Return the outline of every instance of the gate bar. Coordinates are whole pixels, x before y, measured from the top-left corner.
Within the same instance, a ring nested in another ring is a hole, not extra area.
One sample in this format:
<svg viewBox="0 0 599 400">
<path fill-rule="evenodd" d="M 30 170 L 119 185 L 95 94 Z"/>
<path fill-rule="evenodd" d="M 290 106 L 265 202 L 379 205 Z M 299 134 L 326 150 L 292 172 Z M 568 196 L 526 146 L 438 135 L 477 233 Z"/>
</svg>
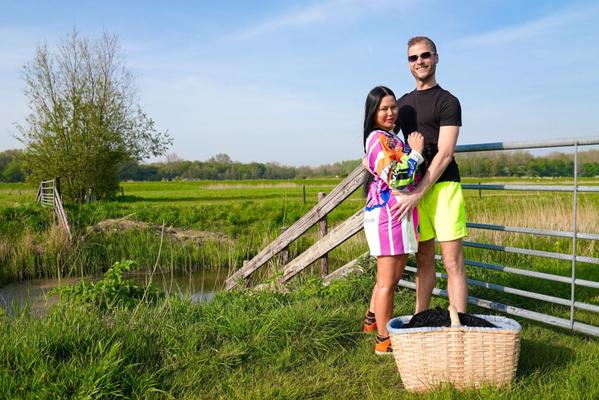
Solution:
<svg viewBox="0 0 599 400">
<path fill-rule="evenodd" d="M 555 237 L 572 238 L 572 236 L 575 232 L 577 238 L 582 239 L 595 240 L 599 240 L 599 234 L 576 232 L 549 230 L 531 228 L 517 227 L 499 225 L 476 223 L 467 222 L 467 227 L 476 229 L 500 231 L 515 233 L 520 233 L 550 236 Z"/>
<path fill-rule="evenodd" d="M 529 276 L 552 281 L 571 284 L 571 278 L 569 277 L 545 273 L 527 270 L 504 266 L 492 264 L 465 259 L 464 261 L 465 265 L 498 271 L 517 274 L 518 275 Z M 576 285 L 586 287 L 599 289 L 599 282 L 579 279 L 575 280 Z M 442 257 L 436 254 L 435 259 L 442 262 Z"/>
<path fill-rule="evenodd" d="M 463 245 L 467 247 L 480 248 L 490 250 L 503 251 L 509 253 L 528 255 L 570 261 L 574 260 L 579 262 L 599 265 L 599 258 L 582 256 L 574 256 L 561 253 L 557 253 L 537 250 L 532 250 L 498 245 L 474 242 L 464 241 Z"/>
<path fill-rule="evenodd" d="M 465 152 L 490 151 L 503 150 L 529 149 L 538 148 L 563 147 L 571 147 L 576 145 L 595 145 L 599 143 L 599 136 L 592 137 L 572 138 L 567 139 L 545 140 L 541 141 L 537 140 L 533 141 L 511 142 L 501 142 L 461 145 L 456 146 L 456 153 Z"/>
<path fill-rule="evenodd" d="M 599 336 L 599 327 L 574 321 L 572 328 L 569 320 L 540 313 L 501 303 L 478 298 L 473 296 L 468 296 L 468 303 L 481 307 L 498 311 L 505 313 L 545 323 L 567 329 L 571 329 L 588 335 Z M 407 288 L 416 290 L 416 283 L 403 280 L 400 280 L 397 285 Z M 433 294 L 437 296 L 448 297 L 447 291 L 437 288 L 433 288 Z"/>
<path fill-rule="evenodd" d="M 566 306 L 571 306 L 572 304 L 571 299 L 567 299 L 524 290 L 478 280 L 472 279 L 467 279 L 467 283 L 476 286 L 501 292 L 534 299 L 540 300 L 551 303 Z M 579 309 L 596 313 L 599 312 L 599 306 L 587 303 L 574 301 L 574 306 Z M 442 279 L 446 279 L 448 278 L 447 274 L 436 272 L 435 276 Z M 405 270 L 416 273 L 417 269 L 406 265 Z"/>
</svg>

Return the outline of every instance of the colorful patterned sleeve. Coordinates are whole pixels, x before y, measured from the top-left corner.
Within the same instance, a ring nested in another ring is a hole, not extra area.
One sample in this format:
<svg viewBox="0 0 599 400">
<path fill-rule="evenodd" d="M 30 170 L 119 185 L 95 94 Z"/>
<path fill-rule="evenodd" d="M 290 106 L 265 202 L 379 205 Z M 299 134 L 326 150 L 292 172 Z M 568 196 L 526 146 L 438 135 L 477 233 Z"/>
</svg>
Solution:
<svg viewBox="0 0 599 400">
<path fill-rule="evenodd" d="M 414 182 L 417 166 L 423 162 L 423 157 L 417 152 L 413 150 L 408 154 L 404 153 L 404 143 L 397 139 L 397 146 L 390 146 L 390 141 L 394 140 L 389 137 L 382 131 L 373 131 L 369 136 L 366 142 L 366 155 L 370 172 L 379 177 L 392 189 L 402 190 Z"/>
</svg>

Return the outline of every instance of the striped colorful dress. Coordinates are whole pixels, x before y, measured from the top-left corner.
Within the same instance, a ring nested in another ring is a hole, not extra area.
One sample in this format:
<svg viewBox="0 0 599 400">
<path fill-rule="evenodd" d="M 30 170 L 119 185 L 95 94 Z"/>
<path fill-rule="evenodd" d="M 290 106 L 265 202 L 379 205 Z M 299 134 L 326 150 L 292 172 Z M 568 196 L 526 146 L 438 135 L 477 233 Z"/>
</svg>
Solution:
<svg viewBox="0 0 599 400">
<path fill-rule="evenodd" d="M 369 171 L 375 176 L 369 187 L 364 218 L 364 229 L 369 247 L 371 256 L 383 256 L 415 253 L 418 249 L 418 216 L 416 208 L 401 220 L 392 219 L 390 208 L 397 203 L 396 198 L 392 194 L 391 190 L 412 191 L 416 181 L 417 166 L 423 162 L 423 157 L 415 151 L 410 151 L 409 147 L 394 133 L 381 130 L 375 130 L 369 134 L 366 143 L 366 157 Z"/>
</svg>

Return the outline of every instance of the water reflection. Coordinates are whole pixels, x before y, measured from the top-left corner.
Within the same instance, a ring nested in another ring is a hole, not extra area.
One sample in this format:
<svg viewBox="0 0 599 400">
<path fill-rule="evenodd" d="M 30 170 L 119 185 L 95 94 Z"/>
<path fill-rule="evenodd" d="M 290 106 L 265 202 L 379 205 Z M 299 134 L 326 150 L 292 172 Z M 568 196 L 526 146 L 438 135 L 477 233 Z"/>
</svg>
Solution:
<svg viewBox="0 0 599 400">
<path fill-rule="evenodd" d="M 165 292 L 189 297 L 193 302 L 210 301 L 216 292 L 222 288 L 227 277 L 227 271 L 223 269 L 208 269 L 189 273 L 156 271 L 152 278 L 150 272 L 135 272 L 124 274 L 125 278 L 144 285 L 152 280 L 153 284 Z M 10 284 L 0 289 L 0 306 L 8 312 L 13 312 L 27 306 L 33 315 L 43 315 L 47 309 L 58 301 L 58 295 L 49 296 L 49 292 L 58 286 L 71 285 L 79 282 L 82 278 L 62 278 L 60 279 L 40 279 Z M 93 282 L 101 279 L 102 275 L 85 277 Z"/>
</svg>

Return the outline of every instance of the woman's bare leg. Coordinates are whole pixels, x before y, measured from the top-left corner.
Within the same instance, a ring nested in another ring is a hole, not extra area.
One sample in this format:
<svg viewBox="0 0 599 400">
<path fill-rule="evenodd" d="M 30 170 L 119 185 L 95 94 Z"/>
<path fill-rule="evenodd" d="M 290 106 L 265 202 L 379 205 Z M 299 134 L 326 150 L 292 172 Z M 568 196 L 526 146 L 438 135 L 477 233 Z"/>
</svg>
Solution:
<svg viewBox="0 0 599 400">
<path fill-rule="evenodd" d="M 399 280 L 402 274 L 409 255 L 399 255 L 397 256 L 379 256 L 377 259 L 377 280 L 374 292 L 377 296 L 373 296 L 374 300 L 374 310 L 376 318 L 378 332 L 380 336 L 388 336 L 388 331 L 386 326 L 392 315 L 393 311 L 393 295 L 396 289 Z"/>
</svg>

